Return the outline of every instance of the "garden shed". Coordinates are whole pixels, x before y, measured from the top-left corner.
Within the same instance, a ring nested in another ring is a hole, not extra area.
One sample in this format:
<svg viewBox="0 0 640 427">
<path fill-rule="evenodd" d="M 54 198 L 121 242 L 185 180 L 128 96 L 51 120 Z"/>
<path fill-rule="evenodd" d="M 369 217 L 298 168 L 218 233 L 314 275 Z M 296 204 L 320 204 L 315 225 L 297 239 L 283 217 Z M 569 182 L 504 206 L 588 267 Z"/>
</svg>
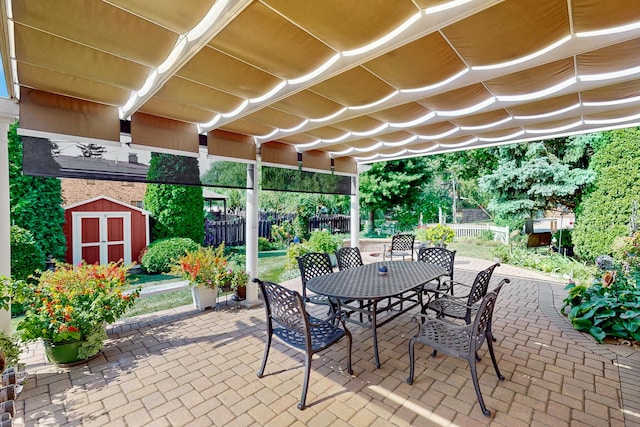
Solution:
<svg viewBox="0 0 640 427">
<path fill-rule="evenodd" d="M 65 213 L 64 233 L 67 241 L 66 256 L 66 262 L 76 264 L 83 260 L 91 264 L 96 263 L 105 264 L 109 262 L 116 262 L 122 259 L 127 264 L 137 260 L 140 254 L 150 241 L 150 233 L 149 220 L 150 212 L 102 195 L 97 197 L 89 199 L 73 204 L 64 207 Z"/>
</svg>

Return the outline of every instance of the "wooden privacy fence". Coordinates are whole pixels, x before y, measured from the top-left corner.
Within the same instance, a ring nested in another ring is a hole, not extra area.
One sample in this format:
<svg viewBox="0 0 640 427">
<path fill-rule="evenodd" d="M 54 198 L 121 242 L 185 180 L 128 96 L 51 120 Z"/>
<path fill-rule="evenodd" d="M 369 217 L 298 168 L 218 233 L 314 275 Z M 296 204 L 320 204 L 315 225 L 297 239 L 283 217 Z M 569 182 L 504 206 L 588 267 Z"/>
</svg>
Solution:
<svg viewBox="0 0 640 427">
<path fill-rule="evenodd" d="M 217 246 L 224 241 L 226 246 L 240 246 L 245 244 L 246 240 L 245 230 L 246 228 L 246 220 L 243 216 L 230 220 L 223 221 L 205 220 L 205 237 L 204 242 L 205 246 Z M 350 233 L 350 217 L 345 215 L 321 215 L 310 218 L 308 226 L 310 231 L 317 229 L 327 229 L 334 233 Z M 281 225 L 285 222 L 290 222 L 295 218 L 295 214 L 278 215 L 266 214 L 260 214 L 258 225 L 258 236 L 271 239 L 271 229 L 272 225 Z"/>
<path fill-rule="evenodd" d="M 310 231 L 326 229 L 333 233 L 341 233 L 346 234 L 350 233 L 350 216 L 346 215 L 339 215 L 324 215 L 314 216 L 309 219 L 308 229 Z"/>
<path fill-rule="evenodd" d="M 493 233 L 493 240 L 501 242 L 508 245 L 510 236 L 509 231 L 509 227 L 503 227 L 487 224 L 443 224 L 454 230 L 456 238 L 461 239 L 466 239 L 476 238 L 481 235 L 485 231 L 489 231 Z M 428 224 L 428 226 L 434 226 L 438 224 Z"/>
<path fill-rule="evenodd" d="M 205 220 L 205 231 L 204 246 L 217 246 L 224 242 L 226 246 L 240 246 L 244 244 L 246 239 L 245 233 L 246 225 L 245 218 L 237 218 L 237 219 L 221 221 Z"/>
</svg>

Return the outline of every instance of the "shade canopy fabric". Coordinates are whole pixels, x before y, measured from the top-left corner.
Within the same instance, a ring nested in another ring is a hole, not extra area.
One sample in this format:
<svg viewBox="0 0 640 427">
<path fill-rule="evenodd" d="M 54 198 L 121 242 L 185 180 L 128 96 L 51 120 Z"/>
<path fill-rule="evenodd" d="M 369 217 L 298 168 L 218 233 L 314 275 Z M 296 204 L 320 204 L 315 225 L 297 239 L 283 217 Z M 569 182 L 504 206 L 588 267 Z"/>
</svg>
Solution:
<svg viewBox="0 0 640 427">
<path fill-rule="evenodd" d="M 21 134 L 34 136 L 55 135 L 119 142 L 120 119 L 131 122 L 131 144 L 193 153 L 206 140 L 209 155 L 254 161 L 263 145 L 270 162 L 298 163 L 299 159 L 290 152 L 302 153 L 302 165 L 348 173 L 355 173 L 356 164 L 516 142 L 542 139 L 611 128 L 639 125 L 640 117 L 640 4 L 637 0 L 378 0 L 356 1 L 332 0 L 94 0 L 0 0 L 2 35 L 1 53 L 10 96 L 20 103 Z"/>
</svg>

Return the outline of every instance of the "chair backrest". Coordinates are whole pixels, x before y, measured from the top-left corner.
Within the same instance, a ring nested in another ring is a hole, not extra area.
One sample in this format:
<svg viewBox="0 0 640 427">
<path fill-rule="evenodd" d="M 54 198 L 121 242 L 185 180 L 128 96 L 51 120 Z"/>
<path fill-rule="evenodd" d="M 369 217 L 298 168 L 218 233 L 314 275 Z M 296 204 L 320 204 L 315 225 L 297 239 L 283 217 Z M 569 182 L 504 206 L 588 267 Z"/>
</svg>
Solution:
<svg viewBox="0 0 640 427">
<path fill-rule="evenodd" d="M 310 328 L 302 297 L 297 291 L 291 290 L 272 282 L 264 282 L 258 279 L 254 279 L 258 284 L 264 299 L 265 309 L 268 323 L 273 321 L 282 327 L 308 336 Z M 273 327 L 270 323 L 269 328 Z"/>
<path fill-rule="evenodd" d="M 328 253 L 315 252 L 311 252 L 298 257 L 297 260 L 301 276 L 302 286 L 302 296 L 306 299 L 306 285 L 309 280 L 315 277 L 333 273 L 333 269 L 331 264 L 331 260 Z"/>
<path fill-rule="evenodd" d="M 414 243 L 415 239 L 415 235 L 408 233 L 399 233 L 392 236 L 391 249 L 393 251 L 403 251 L 410 250 L 413 252 Z"/>
<path fill-rule="evenodd" d="M 472 344 L 469 351 L 475 353 L 481 346 L 486 336 L 487 329 L 491 324 L 492 317 L 497 297 L 497 293 L 493 290 L 484 296 L 473 323 L 472 331 L 473 335 L 471 338 Z"/>
<path fill-rule="evenodd" d="M 355 247 L 342 247 L 335 252 L 338 267 L 340 271 L 364 265 L 359 248 Z"/>
<path fill-rule="evenodd" d="M 418 252 L 417 261 L 420 262 L 435 264 L 446 269 L 446 273 L 444 275 L 453 280 L 454 267 L 454 263 L 456 251 L 451 251 L 444 248 L 436 247 L 421 247 Z"/>
<path fill-rule="evenodd" d="M 412 261 L 414 256 L 414 247 L 415 235 L 408 233 L 398 233 L 392 236 L 391 249 L 391 256 L 395 256 L 394 252 L 399 251 L 409 251 Z"/>
<path fill-rule="evenodd" d="M 498 296 L 502 288 L 505 284 L 510 283 L 510 279 L 503 279 L 492 291 L 487 293 L 483 298 L 473 323 L 473 330 L 478 341 L 478 348 L 481 344 L 484 336 L 485 336 L 487 328 L 491 327 L 493 313 Z"/>
<path fill-rule="evenodd" d="M 486 295 L 488 290 L 488 286 L 494 270 L 501 264 L 496 263 L 484 270 L 479 272 L 476 277 L 474 281 L 466 304 L 470 306 L 478 302 Z"/>
</svg>

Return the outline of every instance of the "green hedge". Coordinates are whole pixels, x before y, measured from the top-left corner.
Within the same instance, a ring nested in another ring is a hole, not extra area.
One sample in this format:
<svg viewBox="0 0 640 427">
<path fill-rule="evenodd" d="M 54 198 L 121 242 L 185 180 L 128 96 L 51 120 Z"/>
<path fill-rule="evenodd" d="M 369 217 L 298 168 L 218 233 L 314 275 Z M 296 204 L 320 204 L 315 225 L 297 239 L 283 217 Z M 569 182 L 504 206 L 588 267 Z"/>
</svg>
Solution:
<svg viewBox="0 0 640 427">
<path fill-rule="evenodd" d="M 164 273 L 169 271 L 173 262 L 184 255 L 187 250 L 196 250 L 201 246 L 190 238 L 168 238 L 158 240 L 152 243 L 142 257 L 141 264 L 144 269 L 149 273 Z"/>
<path fill-rule="evenodd" d="M 582 259 L 593 261 L 599 254 L 611 254 L 613 241 L 618 237 L 629 234 L 629 224 L 633 202 L 640 199 L 640 130 L 635 128 L 610 131 L 611 142 L 601 148 L 593 155 L 590 165 L 596 173 L 596 178 L 590 190 L 584 197 L 576 212 L 576 221 L 572 236 L 572 241 L 575 246 L 575 251 Z"/>
<path fill-rule="evenodd" d="M 38 246 L 32 233 L 28 230 L 14 225 L 10 229 L 11 263 L 11 275 L 14 280 L 25 280 L 37 270 L 43 270 L 45 267 L 45 256 Z"/>
</svg>

